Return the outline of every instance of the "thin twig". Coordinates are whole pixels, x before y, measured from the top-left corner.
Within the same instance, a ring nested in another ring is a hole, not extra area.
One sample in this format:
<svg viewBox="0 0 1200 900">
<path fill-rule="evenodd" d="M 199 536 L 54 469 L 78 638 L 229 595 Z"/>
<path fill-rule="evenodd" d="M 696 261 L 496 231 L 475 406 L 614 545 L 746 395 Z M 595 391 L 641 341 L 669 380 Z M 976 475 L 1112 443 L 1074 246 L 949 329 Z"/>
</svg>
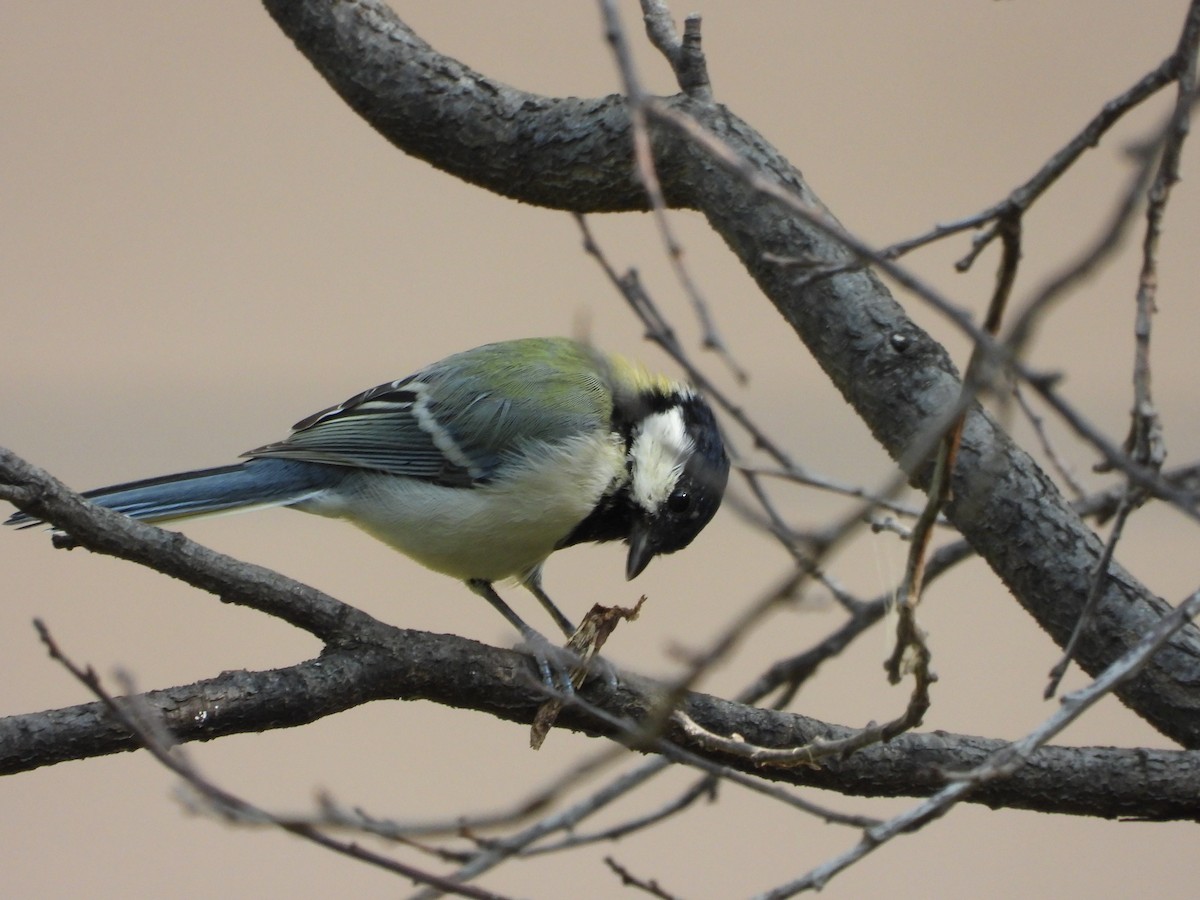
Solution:
<svg viewBox="0 0 1200 900">
<path fill-rule="evenodd" d="M 662 0 L 641 0 L 646 33 L 652 45 L 664 55 L 671 67 L 681 90 L 692 99 L 709 103 L 713 97 L 705 57 L 701 44 L 701 17 L 696 12 L 685 17 L 685 27 L 682 41 L 678 35 L 670 11 Z"/>
<path fill-rule="evenodd" d="M 1135 354 L 1133 370 L 1134 399 L 1129 433 L 1123 449 L 1135 463 L 1158 472 L 1167 456 L 1162 425 L 1152 398 L 1151 384 L 1150 341 L 1157 286 L 1157 255 L 1163 222 L 1172 187 L 1180 179 L 1179 170 L 1182 147 L 1189 131 L 1190 115 L 1196 91 L 1197 50 L 1200 44 L 1200 6 L 1194 6 L 1180 41 L 1178 54 L 1185 62 L 1179 76 L 1177 99 L 1164 139 L 1156 175 L 1148 191 L 1145 233 L 1142 246 L 1142 263 L 1136 292 L 1135 337 Z M 1094 569 L 1088 597 L 1059 661 L 1051 671 L 1044 697 L 1054 696 L 1067 669 L 1080 637 L 1090 621 L 1108 578 L 1108 566 L 1129 516 L 1144 498 L 1146 493 L 1129 480 L 1118 507 L 1113 526 L 1103 552 Z"/>
<path fill-rule="evenodd" d="M 1029 179 L 1011 192 L 1004 200 L 980 212 L 936 226 L 924 234 L 889 245 L 881 250 L 882 255 L 895 259 L 913 250 L 961 232 L 978 228 L 1007 216 L 1024 213 L 1070 168 L 1083 153 L 1098 146 L 1102 137 L 1127 113 L 1177 78 L 1178 56 L 1173 54 L 1120 95 L 1107 102 L 1082 130 L 1057 152 Z M 956 268 L 965 272 L 988 244 L 1001 232 L 996 228 L 978 235 L 972 243 L 971 253 L 958 262 Z"/>
<path fill-rule="evenodd" d="M 646 880 L 640 879 L 633 875 L 610 856 L 604 858 L 604 861 L 619 878 L 624 886 L 633 887 L 661 900 L 679 900 L 678 896 L 665 891 L 654 879 Z"/>
<path fill-rule="evenodd" d="M 689 808 L 698 800 L 705 797 L 715 800 L 717 780 L 714 776 L 704 776 L 679 795 L 661 806 L 647 813 L 594 833 L 586 834 L 571 830 L 558 842 L 543 844 L 526 852 L 528 856 L 540 855 L 593 844 L 618 840 L 662 822 Z"/>
<path fill-rule="evenodd" d="M 1046 431 L 1044 418 L 1039 415 L 1029 402 L 1019 384 L 1013 384 L 1013 395 L 1018 405 L 1033 429 L 1039 443 L 1048 460 L 1076 500 L 1084 498 L 1087 492 L 1083 485 L 1076 477 L 1049 437 Z"/>
<path fill-rule="evenodd" d="M 1135 507 L 1132 495 L 1126 490 L 1118 507 L 1111 532 L 1089 576 L 1089 591 L 1070 636 L 1063 648 L 1060 658 L 1049 673 L 1049 680 L 1042 696 L 1048 700 L 1056 694 L 1084 631 L 1090 623 L 1104 591 L 1110 581 L 1109 568 L 1115 549 L 1123 534 L 1125 523 Z"/>
<path fill-rule="evenodd" d="M 641 85 L 616 5 L 615 0 L 599 0 L 605 23 L 605 36 L 612 48 L 621 76 L 630 114 L 636 172 L 644 188 L 672 270 L 693 307 L 702 331 L 702 345 L 718 354 L 738 381 L 744 383 L 747 379 L 747 373 L 735 360 L 717 329 L 708 304 L 684 260 L 684 248 L 676 237 L 667 215 L 667 208 L 655 165 L 646 114 L 648 99 Z"/>
<path fill-rule="evenodd" d="M 339 841 L 306 824 L 293 824 L 278 820 L 267 811 L 216 785 L 201 775 L 179 746 L 174 745 L 165 729 L 150 716 L 144 716 L 132 709 L 129 703 L 114 697 L 104 688 L 94 670 L 77 666 L 61 649 L 42 620 L 35 620 L 34 624 L 52 659 L 58 662 L 105 705 L 112 717 L 138 739 L 155 760 L 180 778 L 226 816 L 236 820 L 274 824 L 283 830 L 330 850 L 405 877 L 416 883 L 434 886 L 440 891 L 483 900 L 505 900 L 502 896 L 486 890 L 460 884 L 381 855 L 350 842 Z"/>
<path fill-rule="evenodd" d="M 833 878 L 898 835 L 911 833 L 943 815 L 980 784 L 1009 775 L 1026 762 L 1036 751 L 1124 681 L 1136 674 L 1168 639 L 1200 612 L 1200 591 L 1196 591 L 1170 613 L 1159 620 L 1145 637 L 1108 667 L 1086 687 L 1064 697 L 1059 709 L 1025 737 L 992 754 L 986 762 L 969 772 L 958 775 L 955 780 L 930 798 L 878 826 L 866 830 L 857 845 L 814 868 L 800 878 L 758 895 L 757 900 L 782 900 L 806 890 L 823 888 Z"/>
</svg>

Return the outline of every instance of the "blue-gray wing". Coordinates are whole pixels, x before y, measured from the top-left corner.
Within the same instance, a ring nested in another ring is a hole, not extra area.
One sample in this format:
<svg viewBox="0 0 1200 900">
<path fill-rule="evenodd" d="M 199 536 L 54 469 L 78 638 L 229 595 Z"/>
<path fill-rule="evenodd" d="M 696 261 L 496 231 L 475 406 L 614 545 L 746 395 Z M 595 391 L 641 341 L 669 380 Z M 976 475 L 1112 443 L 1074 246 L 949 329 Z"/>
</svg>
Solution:
<svg viewBox="0 0 1200 900">
<path fill-rule="evenodd" d="M 593 350 L 566 339 L 527 339 L 483 346 L 452 356 L 404 379 L 379 385 L 298 423 L 288 439 L 248 452 L 245 456 L 295 459 L 374 470 L 458 485 L 488 482 L 506 457 L 516 456 L 536 445 L 560 443 L 578 434 L 610 427 L 611 393 L 607 386 L 607 361 Z"/>
</svg>

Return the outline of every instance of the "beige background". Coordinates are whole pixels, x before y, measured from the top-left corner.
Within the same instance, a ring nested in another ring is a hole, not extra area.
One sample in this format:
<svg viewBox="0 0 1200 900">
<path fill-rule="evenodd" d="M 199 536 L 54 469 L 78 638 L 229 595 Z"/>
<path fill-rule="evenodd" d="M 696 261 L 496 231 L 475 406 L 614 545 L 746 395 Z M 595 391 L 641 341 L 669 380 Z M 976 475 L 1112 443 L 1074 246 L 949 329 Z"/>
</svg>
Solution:
<svg viewBox="0 0 1200 900">
<path fill-rule="evenodd" d="M 0 5 L 0 441 L 80 488 L 227 461 L 316 409 L 456 350 L 501 337 L 586 331 L 601 345 L 665 366 L 581 248 L 570 218 L 489 196 L 397 153 L 343 106 L 254 3 L 77 3 Z M 702 13 L 717 94 L 779 145 L 850 228 L 885 243 L 993 203 L 1034 171 L 1108 99 L 1158 63 L 1173 47 L 1184 12 L 1182 1 L 743 3 L 691 0 Z M 269 831 L 245 832 L 187 814 L 173 798 L 172 779 L 143 753 L 68 764 L 0 780 L 0 868 L 6 896 L 403 895 L 395 879 Z M 106 673 L 123 666 L 146 688 L 186 682 L 230 668 L 284 666 L 318 649 L 308 636 L 131 566 L 85 553 L 55 553 L 42 534 L 0 533 L 0 713 L 26 712 L 88 699 L 41 650 L 29 621 L 42 616 L 68 651 Z M 305 809 L 318 788 L 382 816 L 408 820 L 508 806 L 595 745 L 559 732 L 535 755 L 522 728 L 416 702 L 358 709 L 300 730 L 245 736 L 189 749 L 211 778 L 277 809 Z M 917 835 L 900 840 L 835 882 L 825 896 L 1186 896 L 1195 896 L 1195 827 L 1097 822 L 964 807 Z M 858 838 L 727 786 L 720 800 L 639 838 L 581 857 L 510 865 L 484 883 L 512 895 L 605 897 L 621 890 L 597 859 L 605 853 L 687 897 L 737 896 L 797 876 Z M 568 612 L 651 595 L 643 620 L 620 634 L 611 656 L 648 674 L 673 672 L 671 646 L 698 647 L 785 569 L 784 554 L 727 509 L 688 553 L 659 561 L 634 585 L 624 583 L 618 547 L 572 549 L 550 564 L 546 585 Z M 702 221 L 674 216 L 717 319 L 755 380 L 739 397 L 805 463 L 836 478 L 876 485 L 889 471 L 882 454 Z M 981 565 L 973 562 L 932 588 L 924 612 L 940 677 L 925 727 L 1016 738 L 1051 711 L 1039 693 L 1056 650 Z M 307 581 L 394 623 L 511 643 L 502 621 L 473 596 L 339 524 L 277 511 L 194 524 L 187 532 L 210 545 Z M 397 3 L 398 10 L 435 46 L 506 82 L 548 94 L 602 95 L 618 84 L 593 3 Z M 1034 352 L 1039 364 L 1068 371 L 1067 395 L 1115 437 L 1124 435 L 1128 403 L 1136 242 L 1053 315 Z M 1197 456 L 1193 358 L 1198 340 L 1196 142 L 1170 209 L 1155 337 L 1156 387 L 1174 463 Z M 1135 114 L 1056 189 L 1029 219 L 1020 298 L 1093 238 L 1128 170 L 1121 152 L 1162 117 L 1162 100 Z M 908 691 L 887 688 L 879 667 L 887 642 L 881 630 L 826 670 L 798 699 L 797 709 L 851 725 L 894 714 Z M 1119 557 L 1168 599 L 1195 589 L 1195 527 L 1167 512 L 1137 517 Z M 730 693 L 777 655 L 809 645 L 840 621 L 821 595 L 778 615 L 703 687 Z M 645 216 L 594 222 L 616 264 L 637 266 L 687 337 L 697 332 Z M 830 571 L 869 596 L 895 582 L 904 547 L 888 535 L 862 538 L 836 556 Z M 951 271 L 968 242 L 960 238 L 912 260 L 916 269 L 978 312 L 991 283 L 992 254 L 971 277 Z M 1064 736 L 1071 743 L 1169 745 L 1113 701 Z M 813 491 L 786 489 L 780 499 L 801 528 L 844 506 Z M 677 772 L 603 821 L 651 809 L 693 778 Z M 837 808 L 887 815 L 913 803 L 808 795 Z M 664 64 L 641 51 L 644 78 L 658 91 L 672 90 Z M 905 303 L 964 359 L 961 340 L 912 300 Z M 1090 485 L 1092 455 L 1068 442 L 1063 451 Z M 638 45 L 636 4 L 622 4 Z"/>
</svg>

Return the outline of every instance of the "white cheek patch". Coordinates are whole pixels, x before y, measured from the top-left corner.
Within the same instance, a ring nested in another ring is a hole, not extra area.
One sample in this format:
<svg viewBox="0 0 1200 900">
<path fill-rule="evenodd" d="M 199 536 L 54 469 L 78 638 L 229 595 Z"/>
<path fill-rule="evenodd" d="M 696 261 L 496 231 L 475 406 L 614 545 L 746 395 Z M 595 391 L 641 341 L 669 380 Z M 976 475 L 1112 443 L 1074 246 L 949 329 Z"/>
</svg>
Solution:
<svg viewBox="0 0 1200 900">
<path fill-rule="evenodd" d="M 645 510 L 654 511 L 659 509 L 673 490 L 694 448 L 694 442 L 687 432 L 680 409 L 672 408 L 649 416 L 642 421 L 631 445 L 629 453 L 632 475 L 631 493 L 635 502 Z"/>
</svg>

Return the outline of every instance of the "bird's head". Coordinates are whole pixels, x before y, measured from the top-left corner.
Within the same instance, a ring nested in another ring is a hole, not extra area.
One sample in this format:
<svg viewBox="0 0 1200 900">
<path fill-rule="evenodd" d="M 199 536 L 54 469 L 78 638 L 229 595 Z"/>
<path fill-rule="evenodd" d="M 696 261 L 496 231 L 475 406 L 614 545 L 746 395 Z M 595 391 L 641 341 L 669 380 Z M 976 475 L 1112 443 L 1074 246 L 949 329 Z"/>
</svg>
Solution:
<svg viewBox="0 0 1200 900">
<path fill-rule="evenodd" d="M 720 505 L 727 482 L 730 463 L 714 416 L 706 401 L 686 387 L 678 387 L 655 398 L 632 427 L 628 452 L 629 480 L 629 500 L 633 513 L 628 536 L 627 579 L 632 579 L 642 572 L 655 556 L 674 552 L 688 546 L 715 514 Z"/>
</svg>

